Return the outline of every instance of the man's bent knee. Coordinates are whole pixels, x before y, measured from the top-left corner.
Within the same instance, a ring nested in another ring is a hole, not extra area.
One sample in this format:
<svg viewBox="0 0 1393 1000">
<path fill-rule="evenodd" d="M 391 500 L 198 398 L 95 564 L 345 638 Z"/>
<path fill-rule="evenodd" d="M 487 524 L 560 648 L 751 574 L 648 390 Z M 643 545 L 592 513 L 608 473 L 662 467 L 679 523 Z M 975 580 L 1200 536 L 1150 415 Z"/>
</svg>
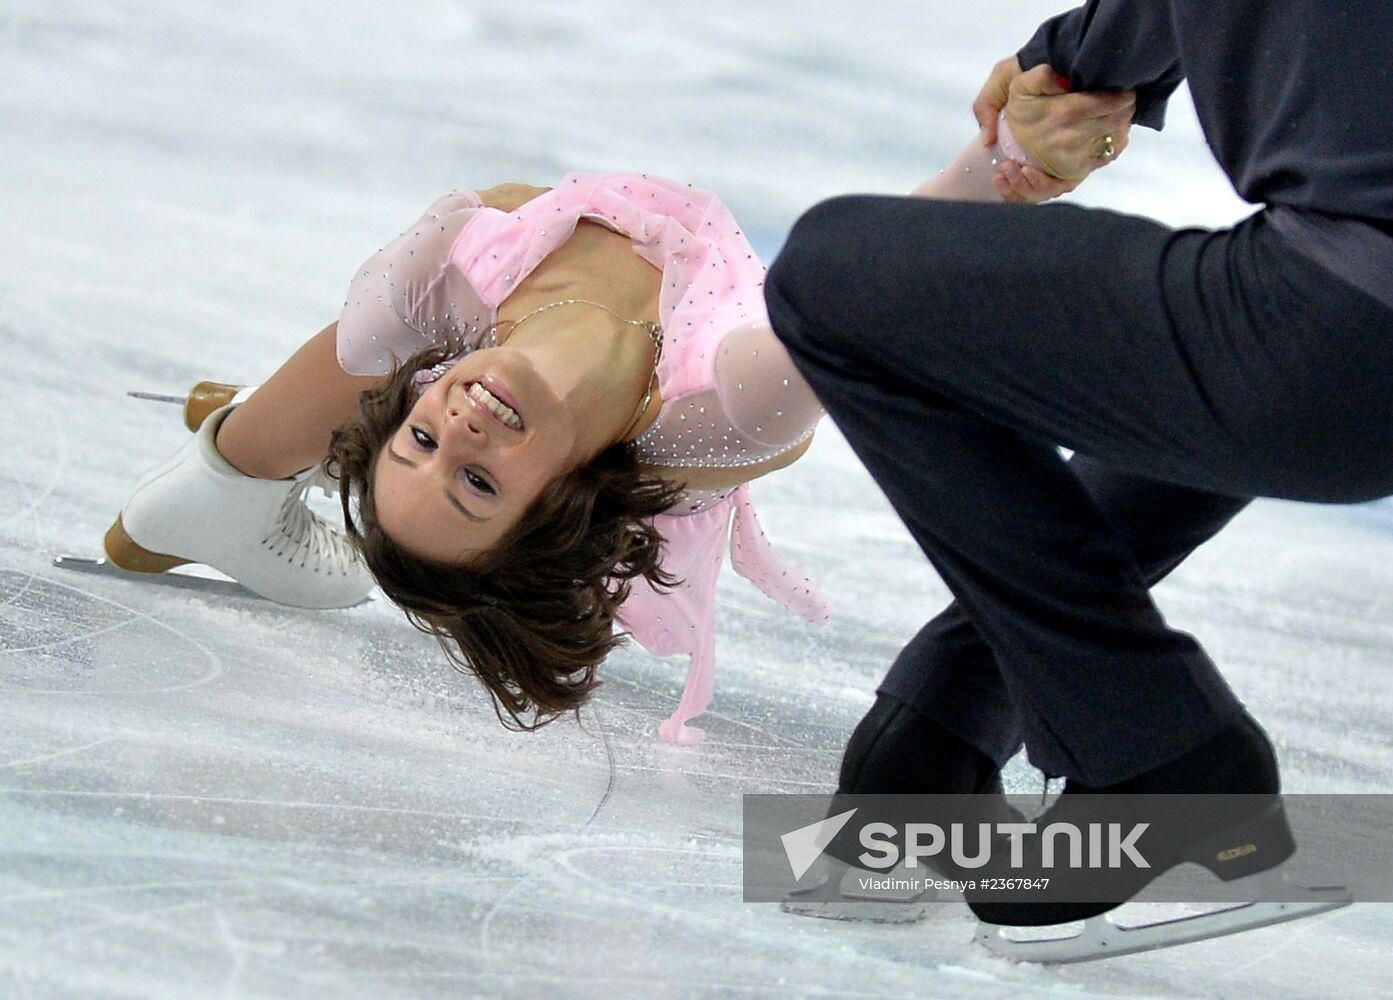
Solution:
<svg viewBox="0 0 1393 1000">
<path fill-rule="evenodd" d="M 790 347 L 807 347 L 811 341 L 826 347 L 835 347 L 841 333 L 852 333 L 854 326 L 849 305 L 856 277 L 856 265 L 862 256 L 856 248 L 854 234 L 867 230 L 868 204 L 878 199 L 873 196 L 845 195 L 826 200 L 812 207 L 797 221 L 784 246 L 769 269 L 765 284 L 765 296 L 775 333 Z"/>
</svg>

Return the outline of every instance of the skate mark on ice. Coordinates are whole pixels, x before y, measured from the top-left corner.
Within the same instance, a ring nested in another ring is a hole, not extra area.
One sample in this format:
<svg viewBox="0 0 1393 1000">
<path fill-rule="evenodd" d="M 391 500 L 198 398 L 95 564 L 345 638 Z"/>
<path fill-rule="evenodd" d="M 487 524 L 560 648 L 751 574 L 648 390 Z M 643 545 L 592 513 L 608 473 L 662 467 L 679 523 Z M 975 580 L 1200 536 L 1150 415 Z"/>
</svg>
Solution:
<svg viewBox="0 0 1393 1000">
<path fill-rule="evenodd" d="M 1268 938 L 1261 944 L 1255 957 L 1238 965 L 1226 969 L 1215 976 L 1219 981 L 1231 980 L 1255 966 L 1271 963 L 1274 955 L 1285 952 L 1287 946 L 1295 939 L 1305 935 L 1329 921 L 1343 917 L 1355 910 L 1352 906 L 1306 917 L 1286 926 L 1286 933 L 1282 934 L 1279 941 Z"/>
<path fill-rule="evenodd" d="M 671 888 L 703 888 L 740 890 L 742 883 L 738 876 L 724 882 L 708 879 L 686 882 L 665 878 L 659 883 L 650 883 L 634 878 L 604 879 L 573 863 L 577 859 L 589 856 L 616 855 L 652 856 L 663 855 L 693 859 L 708 871 L 715 863 L 726 868 L 741 866 L 741 857 L 734 851 L 738 841 L 731 837 L 728 847 L 732 852 L 729 857 L 722 858 L 712 852 L 690 847 L 672 848 L 641 844 L 601 844 L 580 846 L 559 851 L 551 857 L 559 867 L 576 879 L 605 890 L 611 896 L 619 894 L 633 902 L 648 904 L 652 902 L 651 897 L 626 891 L 633 886 L 663 890 Z"/>
<path fill-rule="evenodd" d="M 7 647 L 2 651 L 9 654 L 17 654 L 42 651 L 50 651 L 66 645 L 86 641 L 125 628 L 139 619 L 132 617 L 111 624 L 59 639 L 37 643 L 29 646 Z"/>
<path fill-rule="evenodd" d="M 34 584 L 39 578 L 33 572 L 24 574 L 26 578 L 22 586 L 0 602 L 0 607 L 6 607 L 20 600 L 32 588 Z"/>
<path fill-rule="evenodd" d="M 66 470 L 69 450 L 67 433 L 61 420 L 49 424 L 50 429 L 55 430 L 57 437 L 57 459 L 53 466 L 53 470 L 46 484 L 28 504 L 15 513 L 0 521 L 0 531 L 6 530 L 38 508 L 52 494 Z M 16 479 L 11 481 L 27 492 L 27 487 Z"/>
<path fill-rule="evenodd" d="M 164 685 L 118 688 L 114 690 L 90 690 L 63 688 L 33 688 L 20 685 L 3 685 L 2 689 L 21 694 L 83 696 L 160 694 L 187 690 L 213 682 L 226 672 L 222 658 L 209 647 L 189 633 L 130 606 L 79 587 L 45 578 L 32 580 L 41 595 L 45 592 L 65 592 L 125 614 L 129 617 L 98 628 L 87 628 L 49 641 L 17 647 L 0 647 L 0 656 L 52 650 L 114 632 L 138 623 L 144 623 L 163 631 L 186 643 L 203 656 L 205 663 L 204 672 L 189 681 Z M 20 573 L 15 571 L 0 571 L 0 579 L 19 577 Z M 75 612 L 73 618 L 91 617 L 89 608 L 87 613 Z M 61 601 L 51 601 L 49 606 L 63 607 Z M 27 592 L 31 587 L 24 587 L 20 593 Z"/>
<path fill-rule="evenodd" d="M 149 931 L 202 950 L 227 943 L 220 933 L 210 934 L 189 927 L 186 913 L 212 907 L 215 919 L 233 904 L 254 900 L 274 906 L 299 898 L 309 902 L 322 898 L 326 891 L 348 888 L 379 890 L 401 888 L 461 894 L 467 899 L 479 898 L 472 888 L 495 877 L 479 875 L 332 878 L 326 881 L 304 882 L 289 875 L 271 873 L 231 878 L 178 880 L 62 890 L 40 890 L 34 883 L 11 878 L 32 890 L 9 898 L 26 901 L 57 898 L 59 903 L 69 903 L 95 917 L 79 927 L 63 927 L 25 945 L 36 952 L 31 945 L 68 941 L 113 928 L 128 927 Z M 125 909 L 95 900 L 79 898 L 79 894 L 150 890 L 179 891 L 198 887 L 209 891 L 228 886 L 245 888 L 243 892 L 212 895 L 137 909 Z M 246 969 L 248 958 L 258 966 L 305 983 L 318 982 L 324 977 L 304 974 L 286 965 L 285 954 L 274 939 L 261 942 L 236 938 L 236 947 Z M 315 940 L 366 949 L 380 943 L 380 939 L 337 932 L 328 936 L 310 931 L 308 936 Z M 463 961 L 473 955 L 461 948 L 443 949 Z M 164 916 L 177 912 L 181 917 L 172 923 Z"/>
<path fill-rule="evenodd" d="M 780 936 L 779 919 L 771 922 L 758 917 L 748 923 L 732 922 L 726 914 L 690 904 L 688 898 L 662 899 L 633 889 L 708 888 L 721 892 L 740 892 L 742 859 L 740 838 L 732 837 L 725 840 L 707 835 L 700 838 L 711 842 L 715 850 L 704 851 L 699 848 L 632 845 L 627 849 L 657 855 L 694 858 L 708 869 L 716 864 L 733 872 L 729 883 L 709 878 L 696 882 L 681 882 L 664 877 L 648 885 L 635 879 L 605 880 L 572 863 L 578 856 L 625 850 L 624 845 L 593 845 L 561 850 L 551 857 L 568 875 L 601 891 L 613 908 L 616 901 L 643 914 L 643 920 L 665 915 L 672 919 L 672 927 L 713 936 L 734 948 L 749 947 L 763 951 L 773 944 L 795 955 L 804 948 L 821 954 L 827 946 L 826 938 L 818 937 L 793 941 Z M 903 974 L 906 967 L 905 956 L 893 952 L 862 951 L 854 942 L 848 946 L 856 949 L 856 960 L 866 965 L 868 974 L 873 980 L 877 967 Z M 920 991 L 840 989 L 833 987 L 816 991 L 818 996 L 877 997 L 914 997 L 928 995 Z M 1014 979 L 1010 984 L 1012 997 L 1058 996 L 1059 983 L 1043 987 Z M 767 994 L 773 984 L 756 980 L 745 982 L 718 995 Z M 996 972 L 972 972 L 971 976 L 1006 985 Z M 924 976 L 949 970 L 947 966 L 923 965 Z M 915 953 L 908 960 L 918 964 L 925 957 Z M 702 980 L 703 989 L 711 985 L 711 980 Z M 675 980 L 664 980 L 670 989 Z"/>
<path fill-rule="evenodd" d="M 535 994 L 547 987 L 558 987 L 560 996 L 574 995 L 578 985 L 593 988 L 603 988 L 604 992 L 578 994 L 609 997 L 690 996 L 716 996 L 723 997 L 792 995 L 784 984 L 746 980 L 723 980 L 704 975 L 697 977 L 662 976 L 662 991 L 657 991 L 651 974 L 638 973 L 628 976 L 538 972 L 530 969 L 471 970 L 456 972 L 417 971 L 403 972 L 373 972 L 371 982 L 427 982 L 438 984 L 462 981 L 463 996 L 490 996 L 494 994 L 479 992 L 478 982 L 485 980 L 502 980 L 504 985 L 513 987 L 526 982 Z M 814 995 L 825 998 L 857 998 L 861 1000 L 921 1000 L 923 992 L 872 992 L 862 989 L 848 989 L 832 987 L 818 987 Z M 1058 997 L 1059 991 L 1040 991 L 1031 995 L 1045 997 Z M 1017 993 L 1012 996 L 1018 998 L 1024 995 Z M 455 996 L 455 991 L 443 995 Z"/>
<path fill-rule="evenodd" d="M 240 884 L 246 880 L 239 878 L 221 878 L 217 879 L 172 879 L 131 883 L 120 883 L 105 885 L 83 885 L 49 889 L 41 889 L 33 882 L 21 882 L 30 889 L 0 897 L 0 906 L 43 901 L 68 902 L 94 907 L 102 907 L 101 903 L 89 902 L 81 897 L 129 892 L 135 893 Z M 126 854 L 127 857 L 155 858 L 150 855 Z"/>
<path fill-rule="evenodd" d="M 479 925 L 479 941 L 481 951 L 485 959 L 492 959 L 496 951 L 492 939 L 492 928 L 495 918 L 510 902 L 514 895 L 526 882 L 526 872 L 505 877 L 510 883 L 505 891 L 494 897 Z M 591 815 L 579 828 L 579 833 L 588 829 L 608 800 L 614 785 L 616 771 L 610 756 L 609 778 L 606 788 Z M 608 755 L 609 749 L 608 738 L 606 733 L 606 750 Z"/>
<path fill-rule="evenodd" d="M 238 902 L 259 898 L 265 895 L 264 889 L 235 895 L 208 899 L 202 899 L 161 905 L 133 911 L 121 911 L 90 903 L 84 904 L 107 912 L 107 917 L 83 925 L 49 933 L 38 939 L 34 944 L 47 947 L 61 942 L 74 940 L 108 928 L 120 926 L 132 926 L 168 936 L 181 937 L 183 933 L 174 927 L 160 922 L 157 917 L 168 913 L 197 910 L 220 906 L 230 902 Z"/>
<path fill-rule="evenodd" d="M 224 995 L 233 995 L 233 990 L 240 981 L 247 966 L 247 951 L 243 944 L 235 935 L 220 904 L 215 910 L 213 915 L 219 931 L 220 938 L 230 957 L 232 966 L 222 986 Z"/>
<path fill-rule="evenodd" d="M 815 793 L 830 793 L 833 784 L 827 780 L 816 781 L 792 778 L 784 778 L 765 776 L 755 779 L 747 772 L 732 773 L 712 770 L 700 770 L 684 767 L 678 772 L 684 777 L 696 777 L 720 779 L 749 784 L 754 781 L 758 788 L 748 787 L 743 789 L 753 794 L 774 794 L 784 786 L 795 786 L 799 788 L 811 789 Z M 621 770 L 641 773 L 662 774 L 672 773 L 673 769 L 644 764 L 624 764 L 618 766 Z"/>
<path fill-rule="evenodd" d="M 151 913 L 171 905 L 184 906 L 200 903 L 219 905 L 228 897 L 199 900 L 184 900 L 178 904 L 170 904 L 141 911 L 126 911 L 100 901 L 83 897 L 89 894 L 119 893 L 129 891 L 178 891 L 189 887 L 248 886 L 254 881 L 242 878 L 187 880 L 176 879 L 145 883 L 86 887 L 67 887 L 56 890 L 44 890 L 28 880 L 14 879 L 10 881 L 27 886 L 30 891 L 6 897 L 1 903 L 48 900 L 61 905 L 66 904 L 99 917 L 94 923 L 84 926 L 91 929 L 128 923 L 133 913 Z M 195 945 L 205 945 L 207 940 L 179 928 L 165 925 L 155 928 L 170 937 Z M 66 931 L 55 931 L 41 937 L 41 942 L 67 937 Z M 19 940 L 19 935 L 11 935 L 11 940 Z M 85 933 L 84 928 L 76 928 L 80 932 Z"/>
<path fill-rule="evenodd" d="M 0 763 L 0 768 L 24 766 L 53 760 L 70 754 L 74 754 L 115 741 L 117 737 L 105 737 L 88 743 L 47 754 L 38 756 L 13 760 Z"/>
<path fill-rule="evenodd" d="M 208 934 L 195 930 L 186 929 L 182 922 L 172 923 L 159 919 L 165 913 L 214 907 L 220 915 L 225 904 L 266 897 L 267 890 L 209 899 L 186 901 L 176 905 L 156 907 L 138 912 L 124 912 L 100 903 L 77 901 L 80 906 L 98 915 L 101 919 L 70 931 L 47 935 L 38 942 L 68 941 L 89 936 L 92 932 L 117 927 L 133 927 L 188 946 L 193 950 L 208 949 L 213 942 Z M 282 952 L 243 942 L 241 954 L 257 959 L 259 967 L 271 969 L 274 974 L 308 985 L 322 985 L 316 979 L 297 970 L 286 963 Z M 250 880 L 240 879 L 209 880 L 207 884 L 252 884 Z M 32 947 L 29 943 L 30 952 L 44 957 L 50 954 L 47 950 Z"/>
<path fill-rule="evenodd" d="M 610 799 L 616 783 L 617 769 L 610 735 L 596 704 L 592 701 L 588 706 L 601 736 L 605 757 L 607 774 L 606 785 L 590 815 L 579 828 L 582 832 L 590 828 Z M 480 945 L 485 957 L 490 957 L 494 951 L 491 940 L 491 926 L 498 912 L 523 883 L 523 875 L 509 876 L 511 883 L 504 893 L 494 899 L 480 924 Z"/>
<path fill-rule="evenodd" d="M 100 885 L 81 885 L 41 889 L 36 883 L 9 875 L 7 880 L 25 888 L 0 898 L 0 906 L 27 904 L 44 901 L 73 904 L 89 908 L 103 915 L 120 911 L 87 897 L 110 895 L 181 891 L 229 886 L 261 886 L 260 892 L 267 895 L 274 888 L 309 894 L 331 888 L 377 888 L 394 887 L 449 892 L 464 892 L 479 883 L 499 880 L 500 876 L 477 873 L 412 875 L 387 878 L 364 876 L 328 879 L 315 882 L 302 881 L 290 873 L 273 870 L 264 874 L 205 879 L 176 878 Z M 88 857 L 138 859 L 153 863 L 169 860 L 165 855 L 136 852 L 85 852 L 78 852 Z"/>
<path fill-rule="evenodd" d="M 482 821 L 496 819 L 496 815 L 437 811 L 336 802 L 320 802 L 304 800 L 289 800 L 134 791 L 86 790 L 10 786 L 0 788 L 0 795 L 48 797 L 70 797 L 88 799 L 125 799 L 152 802 L 178 802 L 196 804 L 261 806 L 274 808 L 341 811 L 357 813 L 406 816 L 434 819 L 456 819 Z M 124 856 L 121 852 L 110 856 Z"/>
<path fill-rule="evenodd" d="M 751 723 L 709 709 L 697 719 L 712 719 L 729 723 L 732 727 L 747 730 L 767 736 L 772 743 L 756 743 L 733 742 L 722 736 L 718 741 L 721 748 L 757 750 L 768 750 L 788 748 L 814 750 L 818 749 L 768 731 Z M 658 724 L 667 716 L 645 709 L 609 702 L 606 707 L 632 715 L 647 722 L 649 733 L 656 734 Z M 665 693 L 656 688 L 636 683 L 630 678 L 625 678 L 625 683 L 663 698 Z M 676 705 L 676 697 L 671 702 Z"/>
</svg>

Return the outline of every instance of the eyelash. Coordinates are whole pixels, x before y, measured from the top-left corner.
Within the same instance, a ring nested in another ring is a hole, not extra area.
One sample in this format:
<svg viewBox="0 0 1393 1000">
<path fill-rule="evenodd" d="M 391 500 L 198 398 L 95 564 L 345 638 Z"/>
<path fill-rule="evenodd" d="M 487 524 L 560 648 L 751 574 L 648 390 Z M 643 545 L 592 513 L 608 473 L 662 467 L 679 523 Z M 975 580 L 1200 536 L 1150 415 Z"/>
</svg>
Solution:
<svg viewBox="0 0 1393 1000">
<path fill-rule="evenodd" d="M 476 473 L 468 469 L 464 469 L 463 472 L 466 480 L 471 487 L 483 494 L 489 496 L 494 496 L 497 492 L 491 484 Z M 433 438 L 419 427 L 410 426 L 409 431 L 414 444 L 419 449 L 426 452 L 435 451 L 436 443 Z"/>
</svg>

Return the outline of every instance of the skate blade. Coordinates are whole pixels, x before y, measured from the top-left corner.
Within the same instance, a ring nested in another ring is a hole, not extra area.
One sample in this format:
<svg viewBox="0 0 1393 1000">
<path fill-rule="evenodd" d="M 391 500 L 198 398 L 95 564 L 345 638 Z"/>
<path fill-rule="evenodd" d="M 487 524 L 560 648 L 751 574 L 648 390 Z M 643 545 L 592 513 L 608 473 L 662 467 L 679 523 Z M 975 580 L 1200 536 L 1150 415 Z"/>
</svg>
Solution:
<svg viewBox="0 0 1393 1000">
<path fill-rule="evenodd" d="M 261 601 L 270 601 L 231 579 L 198 576 L 183 572 L 143 573 L 134 573 L 121 568 L 106 558 L 92 558 L 63 554 L 54 557 L 53 564 L 57 568 L 94 575 L 135 580 L 209 595 L 252 598 Z"/>
<path fill-rule="evenodd" d="M 294 608 L 298 606 L 281 603 L 264 596 L 225 576 L 204 576 L 178 569 L 159 573 L 136 573 L 125 570 L 106 558 L 94 558 L 64 554 L 53 557 L 53 565 L 61 569 L 93 575 L 138 581 L 210 596 L 247 598 L 280 608 Z M 357 607 L 370 603 L 373 597 L 367 596 L 348 607 Z M 187 564 L 213 573 L 218 571 L 195 562 Z"/>
<path fill-rule="evenodd" d="M 127 397 L 150 401 L 182 405 L 185 426 L 191 431 L 197 431 L 208 415 L 233 401 L 241 386 L 205 380 L 195 384 L 186 396 L 181 396 L 136 390 L 127 391 Z"/>
<path fill-rule="evenodd" d="M 175 404 L 183 404 L 185 400 L 181 397 L 163 393 L 157 393 L 135 390 L 130 390 L 125 394 L 129 397 L 147 401 L 151 401 Z"/>
<path fill-rule="evenodd" d="M 820 875 L 815 873 L 809 884 L 791 890 L 781 904 L 781 910 L 791 915 L 854 922 L 897 924 L 918 922 L 927 916 L 931 905 L 939 898 L 933 889 L 896 888 L 882 889 L 862 888 L 863 880 L 873 877 L 872 873 L 851 867 L 825 865 Z M 903 869 L 896 869 L 901 882 L 908 882 Z"/>
<path fill-rule="evenodd" d="M 1018 939 L 1007 934 L 1058 930 L 1050 928 L 1017 928 L 979 922 L 976 940 L 992 953 L 1012 960 L 1054 964 L 1076 963 L 1167 948 L 1308 917 L 1348 905 L 1353 900 L 1349 890 L 1342 886 L 1302 887 L 1291 881 L 1280 867 L 1250 877 L 1259 894 L 1271 897 L 1214 911 L 1134 926 L 1119 925 L 1106 913 L 1084 920 L 1082 931 L 1069 936 Z"/>
</svg>

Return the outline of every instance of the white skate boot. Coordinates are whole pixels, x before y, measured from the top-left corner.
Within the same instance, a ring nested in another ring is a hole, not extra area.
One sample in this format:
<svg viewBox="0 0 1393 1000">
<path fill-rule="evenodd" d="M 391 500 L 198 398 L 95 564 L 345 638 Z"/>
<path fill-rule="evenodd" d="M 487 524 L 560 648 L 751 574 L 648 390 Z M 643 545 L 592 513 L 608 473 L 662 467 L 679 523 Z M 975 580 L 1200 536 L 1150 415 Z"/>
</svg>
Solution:
<svg viewBox="0 0 1393 1000">
<path fill-rule="evenodd" d="M 241 404 L 260 386 L 256 385 L 242 386 L 205 380 L 197 383 L 191 388 L 183 402 L 183 416 L 186 427 L 191 431 L 197 432 L 209 415 L 224 406 Z M 317 466 L 310 475 L 310 484 L 329 497 L 334 497 L 338 490 L 338 483 Z"/>
<path fill-rule="evenodd" d="M 311 468 L 289 480 L 265 480 L 245 476 L 226 462 L 214 446 L 217 428 L 234 406 L 224 406 L 202 420 L 192 439 L 167 461 L 143 478 L 104 539 L 109 561 L 127 571 L 158 573 L 192 561 L 216 568 L 254 592 L 279 603 L 305 608 L 335 608 L 353 605 L 367 596 L 374 583 L 346 535 L 311 511 L 304 500 L 317 471 Z"/>
</svg>

